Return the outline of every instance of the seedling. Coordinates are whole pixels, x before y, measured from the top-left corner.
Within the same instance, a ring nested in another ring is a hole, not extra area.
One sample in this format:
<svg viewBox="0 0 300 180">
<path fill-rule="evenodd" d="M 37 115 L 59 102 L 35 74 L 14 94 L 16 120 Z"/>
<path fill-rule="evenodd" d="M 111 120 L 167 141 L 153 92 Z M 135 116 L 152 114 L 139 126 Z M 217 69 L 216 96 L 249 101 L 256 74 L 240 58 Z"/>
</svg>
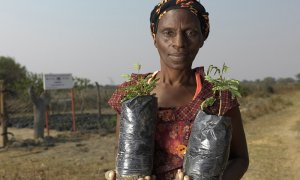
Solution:
<svg viewBox="0 0 300 180">
<path fill-rule="evenodd" d="M 152 76 L 147 76 L 146 78 L 142 77 L 138 77 L 138 78 L 139 79 L 135 80 L 128 74 L 124 74 L 121 76 L 125 78 L 129 81 L 134 81 L 134 84 L 131 85 L 124 88 L 123 89 L 125 93 L 125 95 L 122 100 L 122 102 L 129 100 L 138 96 L 150 95 L 150 94 L 155 87 L 158 79 L 155 79 L 149 82 L 148 82 L 151 77 Z M 140 72 L 141 66 L 140 64 L 134 64 L 134 68 L 137 72 L 138 73 Z"/>
<path fill-rule="evenodd" d="M 228 72 L 229 67 L 225 65 L 225 62 L 222 67 L 222 70 L 215 66 L 211 65 L 210 65 L 205 76 L 205 80 L 206 80 L 212 84 L 213 86 L 212 90 L 214 95 L 213 96 L 208 98 L 201 104 L 201 108 L 202 110 L 207 107 L 213 105 L 216 100 L 214 97 L 217 93 L 219 94 L 219 98 L 220 100 L 218 116 L 222 115 L 221 114 L 222 103 L 222 91 L 226 90 L 230 91 L 232 95 L 232 99 L 236 98 L 237 97 L 241 97 L 241 95 L 238 89 L 239 81 L 234 79 L 227 79 L 224 77 L 224 73 Z M 215 75 L 211 76 L 212 72 Z"/>
</svg>

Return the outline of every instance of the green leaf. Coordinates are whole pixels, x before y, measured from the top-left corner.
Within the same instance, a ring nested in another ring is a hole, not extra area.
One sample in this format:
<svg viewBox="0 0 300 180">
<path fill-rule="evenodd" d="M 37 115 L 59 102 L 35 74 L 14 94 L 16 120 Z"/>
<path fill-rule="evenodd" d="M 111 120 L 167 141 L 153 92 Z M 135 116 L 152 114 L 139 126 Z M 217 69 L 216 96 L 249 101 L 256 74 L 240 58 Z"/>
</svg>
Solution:
<svg viewBox="0 0 300 180">
<path fill-rule="evenodd" d="M 201 109 L 203 110 L 208 107 L 213 105 L 215 101 L 215 98 L 214 97 L 210 97 L 208 98 L 204 101 L 203 101 L 201 105 Z"/>
<path fill-rule="evenodd" d="M 227 72 L 229 69 L 228 65 L 227 67 L 225 63 L 224 62 L 222 69 L 222 74 Z"/>
<path fill-rule="evenodd" d="M 141 68 L 141 64 L 137 63 L 136 62 L 133 66 L 136 71 L 137 69 L 137 72 L 139 72 Z"/>
<path fill-rule="evenodd" d="M 227 79 L 222 75 L 225 73 L 229 70 L 229 67 L 224 63 L 221 71 L 218 67 L 211 65 L 210 65 L 207 71 L 207 73 L 204 79 L 213 85 L 213 87 L 212 89 L 214 96 L 217 92 L 220 93 L 220 97 L 222 95 L 221 91 L 230 91 L 232 95 L 232 98 L 239 97 L 241 97 L 241 95 L 239 91 L 239 81 L 234 79 Z M 215 100 L 214 101 L 210 98 L 207 98 L 201 105 L 201 109 L 202 109 L 208 106 L 212 105 Z M 214 73 L 214 77 L 213 77 L 210 75 L 213 71 Z M 221 106 L 221 101 L 220 103 L 220 108 Z M 222 97 L 218 98 L 221 99 L 222 99 Z"/>
<path fill-rule="evenodd" d="M 129 80 L 131 77 L 129 74 L 123 74 L 120 76 L 126 79 Z"/>
<path fill-rule="evenodd" d="M 135 83 L 122 89 L 125 93 L 125 95 L 122 99 L 122 103 L 123 102 L 130 99 L 137 97 L 137 96 L 150 95 L 150 94 L 156 86 L 158 79 L 153 79 L 149 84 L 148 81 L 151 77 L 150 76 L 146 77 L 145 78 L 141 76 L 137 80 L 132 83 Z M 140 64 L 139 67 L 141 67 Z M 126 76 L 124 77 L 129 77 L 127 76 Z M 132 80 L 131 77 L 130 80 Z"/>
</svg>

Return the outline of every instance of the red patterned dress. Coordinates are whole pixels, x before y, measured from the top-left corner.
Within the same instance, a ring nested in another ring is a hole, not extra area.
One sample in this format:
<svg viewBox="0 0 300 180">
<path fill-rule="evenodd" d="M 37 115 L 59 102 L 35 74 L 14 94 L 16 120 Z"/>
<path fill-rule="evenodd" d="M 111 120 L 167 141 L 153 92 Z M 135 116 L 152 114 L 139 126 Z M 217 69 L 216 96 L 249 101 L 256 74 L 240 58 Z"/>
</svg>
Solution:
<svg viewBox="0 0 300 180">
<path fill-rule="evenodd" d="M 183 159 L 185 153 L 193 122 L 202 102 L 207 98 L 213 96 L 212 85 L 204 79 L 204 67 L 194 68 L 193 70 L 200 81 L 197 81 L 197 89 L 193 100 L 186 105 L 178 107 L 159 107 L 158 116 L 158 120 L 155 137 L 155 148 L 154 165 L 153 174 L 155 174 L 158 180 L 160 179 L 164 180 L 175 179 L 175 175 L 178 169 L 182 169 Z M 121 110 L 121 100 L 125 93 L 121 89 L 129 85 L 134 84 L 133 80 L 132 82 L 126 82 L 120 85 L 114 93 L 109 101 L 110 106 L 120 114 Z M 222 115 L 226 113 L 229 110 L 239 105 L 236 99 L 231 99 L 231 94 L 227 91 L 222 92 Z M 210 107 L 204 110 L 208 113 L 213 114 L 218 114 L 219 103 L 217 95 L 216 97 L 217 101 Z M 152 74 L 132 74 L 132 78 L 136 79 L 139 77 L 145 77 Z"/>
</svg>

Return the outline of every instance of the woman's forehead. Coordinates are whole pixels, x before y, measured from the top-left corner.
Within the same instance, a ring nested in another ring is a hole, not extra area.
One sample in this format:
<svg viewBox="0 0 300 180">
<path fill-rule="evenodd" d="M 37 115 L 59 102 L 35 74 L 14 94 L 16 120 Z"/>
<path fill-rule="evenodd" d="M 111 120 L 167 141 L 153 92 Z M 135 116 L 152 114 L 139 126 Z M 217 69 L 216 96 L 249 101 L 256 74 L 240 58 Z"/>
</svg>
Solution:
<svg viewBox="0 0 300 180">
<path fill-rule="evenodd" d="M 197 17 L 192 13 L 187 10 L 183 9 L 174 9 L 169 11 L 160 19 L 160 20 L 158 24 L 158 28 L 165 27 L 170 27 L 170 28 L 179 26 L 194 27 L 199 27 L 200 29 L 200 23 Z"/>
</svg>

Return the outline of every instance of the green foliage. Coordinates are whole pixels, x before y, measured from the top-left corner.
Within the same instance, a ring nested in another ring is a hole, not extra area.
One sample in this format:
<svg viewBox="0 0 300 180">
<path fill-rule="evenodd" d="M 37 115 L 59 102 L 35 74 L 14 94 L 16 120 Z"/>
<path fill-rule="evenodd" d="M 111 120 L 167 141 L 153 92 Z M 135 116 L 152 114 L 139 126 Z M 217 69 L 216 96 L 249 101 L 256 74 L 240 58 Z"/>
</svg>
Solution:
<svg viewBox="0 0 300 180">
<path fill-rule="evenodd" d="M 149 95 L 150 95 L 151 92 L 155 87 L 158 80 L 158 79 L 153 80 L 149 82 L 148 82 L 151 77 L 149 76 L 145 78 L 144 77 L 140 77 L 136 80 L 133 80 L 131 76 L 127 74 L 125 74 L 121 76 L 125 78 L 129 81 L 134 81 L 134 84 L 131 85 L 124 88 L 123 89 L 124 93 L 125 91 L 125 96 L 123 97 L 122 102 L 129 100 L 138 96 Z M 141 65 L 139 64 L 135 64 L 133 68 L 139 72 L 141 68 Z"/>
<path fill-rule="evenodd" d="M 298 74 L 294 76 L 297 78 L 298 82 L 300 82 L 300 73 L 298 73 Z"/>
<path fill-rule="evenodd" d="M 137 72 L 138 74 L 141 68 L 141 64 L 135 63 L 133 66 L 134 68 Z"/>
<path fill-rule="evenodd" d="M 32 85 L 35 91 L 36 92 L 40 94 L 43 90 L 43 85 L 42 74 L 38 74 L 30 72 L 27 71 L 25 66 L 23 66 L 16 62 L 13 58 L 0 56 L 0 79 L 4 80 L 6 88 L 11 91 L 15 94 L 20 98 L 26 98 L 28 95 L 27 91 L 30 85 L 31 87 Z"/>
<path fill-rule="evenodd" d="M 267 86 L 274 86 L 276 83 L 276 79 L 273 77 L 267 77 L 263 79 L 262 82 L 263 83 Z"/>
<path fill-rule="evenodd" d="M 43 86 L 43 74 L 39 74 L 30 72 L 27 73 L 27 77 L 26 80 L 20 85 L 22 85 L 24 89 L 26 89 L 30 86 L 32 86 L 37 94 L 41 94 L 44 91 Z"/>
<path fill-rule="evenodd" d="M 84 89 L 87 89 L 89 87 L 93 87 L 93 85 L 92 85 L 90 80 L 86 78 L 82 78 L 76 77 L 74 79 L 74 88 L 80 91 Z"/>
<path fill-rule="evenodd" d="M 239 81 L 234 79 L 227 79 L 224 77 L 224 73 L 226 73 L 229 69 L 229 67 L 225 65 L 225 63 L 224 63 L 221 71 L 218 67 L 211 65 L 210 65 L 206 75 L 205 78 L 207 81 L 213 84 L 213 89 L 214 95 L 217 91 L 219 92 L 223 91 L 228 90 L 232 93 L 232 98 L 239 97 L 241 97 L 241 95 L 239 91 Z M 214 75 L 217 75 L 217 77 L 213 77 L 209 75 L 214 71 Z"/>
<path fill-rule="evenodd" d="M 11 90 L 14 91 L 16 90 L 16 84 L 21 82 L 25 80 L 27 71 L 25 67 L 16 62 L 13 58 L 9 57 L 0 56 L 0 79 L 5 81 L 4 82 L 6 87 Z"/>
<path fill-rule="evenodd" d="M 224 76 L 224 75 L 229 69 L 229 67 L 225 65 L 225 63 L 224 62 L 222 69 L 219 69 L 218 67 L 211 65 L 209 67 L 206 74 L 205 79 L 213 85 L 212 91 L 213 89 L 213 94 L 219 93 L 220 101 L 221 101 L 221 92 L 227 90 L 231 92 L 232 96 L 233 99 L 237 97 L 241 97 L 241 95 L 239 91 L 239 81 L 234 79 L 226 79 Z M 215 103 L 215 98 L 213 97 L 211 97 L 207 99 L 201 104 L 201 108 L 202 110 L 206 107 L 213 105 L 214 101 Z M 220 116 L 221 108 L 221 104 L 222 102 L 220 102 L 219 114 Z M 210 75 L 213 73 L 213 76 Z"/>
<path fill-rule="evenodd" d="M 287 78 L 281 78 L 277 79 L 277 83 L 280 84 L 294 84 L 296 82 L 295 79 L 289 77 Z"/>
<path fill-rule="evenodd" d="M 201 109 L 203 110 L 208 107 L 213 105 L 216 99 L 214 97 L 210 97 L 206 99 L 205 100 L 201 105 Z"/>
</svg>

